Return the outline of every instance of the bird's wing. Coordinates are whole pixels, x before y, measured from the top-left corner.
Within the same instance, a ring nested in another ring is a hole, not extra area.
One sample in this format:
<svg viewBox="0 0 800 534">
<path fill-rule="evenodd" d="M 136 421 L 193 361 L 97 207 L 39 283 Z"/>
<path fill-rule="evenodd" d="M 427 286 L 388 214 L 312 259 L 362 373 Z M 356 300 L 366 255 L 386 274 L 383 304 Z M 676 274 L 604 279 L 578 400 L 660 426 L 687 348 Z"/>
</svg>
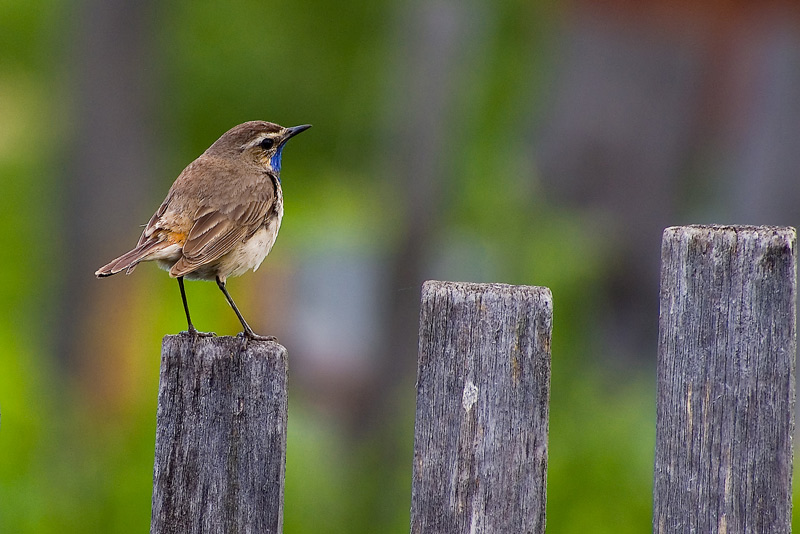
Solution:
<svg viewBox="0 0 800 534">
<path fill-rule="evenodd" d="M 261 227 L 274 203 L 274 197 L 269 197 L 265 200 L 255 200 L 248 203 L 236 205 L 229 210 L 202 208 L 195 214 L 195 221 L 184 242 L 182 256 L 170 270 L 170 276 L 174 277 L 183 276 L 203 265 L 214 261 L 227 253 L 237 244 L 249 238 Z"/>
<path fill-rule="evenodd" d="M 164 224 L 163 218 L 168 207 L 172 196 L 170 193 L 162 203 L 157 211 L 153 215 L 145 227 L 136 246 L 141 246 L 147 242 L 154 240 L 154 234 L 157 241 L 160 236 L 158 236 L 160 230 L 170 230 Z"/>
</svg>

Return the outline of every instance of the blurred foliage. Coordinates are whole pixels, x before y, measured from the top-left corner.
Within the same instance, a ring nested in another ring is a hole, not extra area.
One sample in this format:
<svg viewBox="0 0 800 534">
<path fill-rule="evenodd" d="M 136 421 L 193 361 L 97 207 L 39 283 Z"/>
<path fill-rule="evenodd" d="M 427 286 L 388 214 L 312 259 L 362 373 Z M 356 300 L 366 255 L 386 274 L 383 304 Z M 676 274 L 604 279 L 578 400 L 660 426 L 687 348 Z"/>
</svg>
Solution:
<svg viewBox="0 0 800 534">
<path fill-rule="evenodd" d="M 61 140 L 69 131 L 68 91 L 64 86 L 77 9 L 60 0 L 8 1 L 0 3 L 0 221 L 0 249 L 5 250 L 0 298 L 6 317 L 0 324 L 0 533 L 143 532 L 149 525 L 159 338 L 184 326 L 175 285 L 153 269 L 137 270 L 138 284 L 152 288 L 149 300 L 139 299 L 132 355 L 104 355 L 109 366 L 124 366 L 128 390 L 117 404 L 87 396 L 86 377 L 66 377 L 50 356 L 46 317 L 59 282 L 58 215 L 71 207 L 59 205 Z M 481 257 L 480 280 L 549 286 L 555 297 L 547 524 L 549 533 L 639 533 L 650 529 L 655 406 L 654 369 L 610 370 L 591 344 L 593 319 L 601 306 L 593 289 L 609 267 L 596 214 L 554 208 L 545 202 L 531 173 L 531 142 L 525 131 L 537 109 L 549 61 L 548 32 L 559 16 L 552 3 L 519 1 L 497 3 L 475 69 L 457 100 L 456 153 L 445 156 L 458 180 L 449 197 L 437 239 L 442 245 L 463 243 L 469 257 Z M 271 258 L 282 262 L 304 243 L 313 245 L 342 231 L 376 248 L 390 246 L 396 213 L 391 186 L 375 177 L 392 149 L 386 129 L 391 86 L 404 37 L 397 34 L 404 4 L 353 0 L 346 3 L 180 0 L 153 7 L 153 68 L 161 89 L 157 113 L 167 143 L 162 190 L 154 193 L 154 206 L 179 170 L 229 126 L 261 117 L 285 124 L 314 123 L 314 133 L 292 147 L 285 168 L 286 211 L 292 215 Z M 285 513 L 285 533 L 408 532 L 414 399 L 407 390 L 405 415 L 358 443 L 291 391 Z M 190 285 L 194 317 L 213 317 L 234 332 L 236 320 L 221 307 L 213 285 Z M 453 279 L 477 276 L 465 266 L 446 265 L 436 274 Z M 397 442 L 395 454 L 384 454 L 375 443 Z"/>
</svg>

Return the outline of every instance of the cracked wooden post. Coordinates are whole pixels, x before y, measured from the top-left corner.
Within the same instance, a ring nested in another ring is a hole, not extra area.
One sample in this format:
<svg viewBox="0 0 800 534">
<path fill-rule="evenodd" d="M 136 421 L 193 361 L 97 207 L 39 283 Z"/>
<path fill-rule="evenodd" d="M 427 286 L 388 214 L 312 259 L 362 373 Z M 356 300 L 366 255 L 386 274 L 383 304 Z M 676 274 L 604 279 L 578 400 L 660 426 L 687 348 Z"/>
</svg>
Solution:
<svg viewBox="0 0 800 534">
<path fill-rule="evenodd" d="M 489 284 L 473 284 L 429 281 L 424 284 L 422 292 L 412 497 L 411 533 L 543 533 L 545 524 L 552 298 L 548 288 Z"/>
<path fill-rule="evenodd" d="M 282 529 L 287 413 L 287 354 L 285 348 L 276 343 L 250 341 L 245 348 L 242 338 L 228 337 L 203 338 L 186 335 L 165 336 L 162 351 L 157 420 L 151 529 L 151 534 L 226 533 L 280 534 Z"/>
<path fill-rule="evenodd" d="M 756 227 L 687 226 L 666 229 L 663 235 L 658 373 L 658 390 L 653 523 L 655 533 L 696 532 L 710 533 L 791 532 L 792 440 L 794 422 L 796 335 L 796 234 L 794 228 Z"/>
</svg>

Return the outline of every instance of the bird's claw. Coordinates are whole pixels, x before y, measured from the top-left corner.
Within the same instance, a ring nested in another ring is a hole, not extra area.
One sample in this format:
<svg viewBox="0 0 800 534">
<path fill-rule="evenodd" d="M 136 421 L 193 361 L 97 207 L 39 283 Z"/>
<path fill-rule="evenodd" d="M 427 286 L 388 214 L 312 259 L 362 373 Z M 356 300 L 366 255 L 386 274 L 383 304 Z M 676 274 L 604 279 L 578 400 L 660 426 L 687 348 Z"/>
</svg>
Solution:
<svg viewBox="0 0 800 534">
<path fill-rule="evenodd" d="M 244 331 L 239 333 L 236 337 L 244 338 L 245 340 L 264 341 L 268 341 L 277 342 L 277 338 L 274 336 L 264 336 L 256 334 L 253 332 Z"/>
<path fill-rule="evenodd" d="M 192 326 L 191 326 L 185 331 L 180 332 L 180 334 L 185 335 L 189 335 L 195 337 L 215 337 L 217 334 L 214 332 L 202 332 L 198 330 Z"/>
</svg>

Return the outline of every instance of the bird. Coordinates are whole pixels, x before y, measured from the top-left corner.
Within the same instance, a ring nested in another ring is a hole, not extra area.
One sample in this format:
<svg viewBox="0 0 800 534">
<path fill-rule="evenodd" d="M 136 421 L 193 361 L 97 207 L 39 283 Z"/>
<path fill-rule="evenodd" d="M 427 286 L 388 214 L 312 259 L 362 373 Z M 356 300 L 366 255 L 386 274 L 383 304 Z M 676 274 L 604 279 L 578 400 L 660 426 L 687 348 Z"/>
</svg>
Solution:
<svg viewBox="0 0 800 534">
<path fill-rule="evenodd" d="M 146 225 L 135 247 L 97 270 L 95 274 L 99 279 L 124 271 L 129 275 L 140 262 L 154 261 L 172 277 L 177 279 L 188 326 L 187 333 L 196 336 L 214 336 L 212 332 L 199 332 L 192 323 L 184 286 L 184 279 L 215 281 L 244 328 L 239 335 L 252 340 L 275 341 L 275 337 L 257 335 L 244 318 L 226 287 L 227 279 L 258 268 L 273 247 L 280 228 L 284 210 L 280 175 L 283 150 L 288 140 L 312 126 L 307 124 L 287 128 L 267 121 L 249 121 L 231 128 L 182 171 L 169 190 L 165 199 Z"/>
</svg>

